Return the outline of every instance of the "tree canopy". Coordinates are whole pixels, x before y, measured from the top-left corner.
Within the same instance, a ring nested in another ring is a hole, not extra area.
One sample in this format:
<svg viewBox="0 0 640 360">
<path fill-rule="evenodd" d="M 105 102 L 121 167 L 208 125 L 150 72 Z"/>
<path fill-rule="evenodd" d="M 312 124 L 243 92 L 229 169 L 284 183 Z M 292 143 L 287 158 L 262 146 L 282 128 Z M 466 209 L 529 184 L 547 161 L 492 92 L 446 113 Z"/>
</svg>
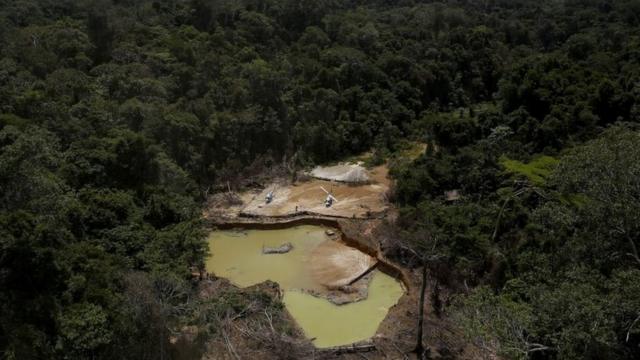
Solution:
<svg viewBox="0 0 640 360">
<path fill-rule="evenodd" d="M 414 162 L 400 162 L 392 170 L 400 223 L 407 234 L 426 230 L 438 237 L 438 251 L 446 255 L 445 272 L 432 271 L 461 298 L 450 309 L 471 339 L 508 358 L 575 359 L 639 358 L 640 354 L 640 277 L 639 236 L 640 4 L 637 0 L 536 1 L 518 0 L 463 1 L 299 0 L 0 0 L 0 319 L 0 354 L 9 359 L 49 358 L 154 359 L 167 355 L 168 330 L 187 312 L 189 267 L 202 267 L 206 250 L 199 206 L 210 187 L 225 182 L 242 187 L 246 173 L 294 157 L 303 164 L 331 161 L 371 149 L 377 154 L 392 154 L 408 139 L 428 142 L 428 150 Z M 443 194 L 458 189 L 461 199 L 449 202 Z M 487 309 L 480 318 L 469 307 Z"/>
</svg>

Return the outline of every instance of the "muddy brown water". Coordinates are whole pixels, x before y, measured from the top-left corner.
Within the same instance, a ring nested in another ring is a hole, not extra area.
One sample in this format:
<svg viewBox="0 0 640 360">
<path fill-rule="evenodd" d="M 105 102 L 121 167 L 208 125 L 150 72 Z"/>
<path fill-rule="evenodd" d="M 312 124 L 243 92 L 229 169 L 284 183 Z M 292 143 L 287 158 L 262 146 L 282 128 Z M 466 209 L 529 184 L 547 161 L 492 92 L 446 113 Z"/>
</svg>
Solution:
<svg viewBox="0 0 640 360">
<path fill-rule="evenodd" d="M 366 299 L 353 303 L 342 305 L 336 305 L 325 299 L 311 295 L 307 291 L 323 291 L 324 287 L 313 278 L 309 264 L 310 256 L 319 245 L 330 240 L 325 233 L 326 227 L 311 225 L 302 225 L 282 229 L 264 230 L 219 230 L 211 232 L 209 239 L 210 256 L 207 261 L 207 270 L 218 276 L 226 278 L 239 287 L 246 287 L 270 280 L 277 282 L 284 292 L 283 301 L 286 308 L 315 346 L 321 348 L 352 344 L 373 337 L 391 306 L 395 305 L 404 292 L 402 284 L 394 278 L 378 270 L 374 270 L 374 275 L 369 287 L 369 294 Z M 293 249 L 285 254 L 262 254 L 262 247 L 276 247 L 288 242 L 293 243 Z"/>
</svg>

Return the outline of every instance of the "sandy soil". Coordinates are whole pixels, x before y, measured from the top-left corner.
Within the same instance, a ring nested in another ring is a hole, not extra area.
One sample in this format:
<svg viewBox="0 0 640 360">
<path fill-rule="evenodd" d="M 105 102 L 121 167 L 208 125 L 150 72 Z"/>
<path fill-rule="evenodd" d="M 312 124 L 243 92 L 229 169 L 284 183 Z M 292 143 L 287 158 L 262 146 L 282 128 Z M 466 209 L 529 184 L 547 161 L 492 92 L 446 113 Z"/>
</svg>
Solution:
<svg viewBox="0 0 640 360">
<path fill-rule="evenodd" d="M 314 279 L 321 284 L 331 289 L 348 285 L 368 271 L 377 263 L 376 259 L 358 250 L 335 241 L 328 240 L 321 244 L 313 250 L 310 259 L 311 272 Z"/>
<path fill-rule="evenodd" d="M 253 195 L 251 199 L 241 211 L 241 214 L 249 216 L 290 216 L 300 213 L 349 218 L 367 218 L 385 211 L 387 207 L 385 196 L 391 181 L 387 176 L 389 172 L 385 165 L 370 169 L 369 174 L 371 183 L 364 185 L 353 185 L 316 179 L 291 185 L 282 185 L 272 184 L 259 193 Z M 338 200 L 330 207 L 326 207 L 324 201 L 327 195 L 322 189 L 323 188 L 330 192 Z M 275 197 L 271 203 L 266 204 L 265 197 L 273 189 Z"/>
</svg>

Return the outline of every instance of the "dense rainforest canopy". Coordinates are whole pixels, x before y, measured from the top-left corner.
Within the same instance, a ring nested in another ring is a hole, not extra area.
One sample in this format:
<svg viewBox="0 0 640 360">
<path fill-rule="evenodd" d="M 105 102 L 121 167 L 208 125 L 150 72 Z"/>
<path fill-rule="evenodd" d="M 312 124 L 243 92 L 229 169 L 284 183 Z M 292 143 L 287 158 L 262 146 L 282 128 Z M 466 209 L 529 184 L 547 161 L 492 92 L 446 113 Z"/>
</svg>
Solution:
<svg viewBox="0 0 640 360">
<path fill-rule="evenodd" d="M 292 158 L 300 166 L 332 160 L 371 149 L 381 158 L 394 153 L 407 140 L 427 141 L 429 149 L 413 163 L 395 161 L 391 173 L 397 180 L 394 198 L 402 212 L 398 221 L 417 250 L 437 239 L 431 274 L 461 296 L 445 310 L 462 326 L 471 342 L 507 358 L 566 359 L 638 359 L 640 353 L 640 0 L 487 0 L 481 1 L 353 0 L 0 0 L 0 356 L 9 359 L 47 358 L 154 359 L 167 355 L 167 329 L 182 317 L 193 316 L 189 267 L 201 267 L 206 251 L 199 207 L 209 190 L 224 182 L 240 187 L 246 171 L 270 167 Z M 443 192 L 457 189 L 461 199 L 448 202 Z"/>
</svg>

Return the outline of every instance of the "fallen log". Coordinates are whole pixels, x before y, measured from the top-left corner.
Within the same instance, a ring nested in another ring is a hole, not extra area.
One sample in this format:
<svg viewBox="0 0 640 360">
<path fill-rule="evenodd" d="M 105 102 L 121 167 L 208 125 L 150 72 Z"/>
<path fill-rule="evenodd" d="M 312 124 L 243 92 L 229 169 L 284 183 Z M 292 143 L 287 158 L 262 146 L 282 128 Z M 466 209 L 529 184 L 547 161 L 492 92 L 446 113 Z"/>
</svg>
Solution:
<svg viewBox="0 0 640 360">
<path fill-rule="evenodd" d="M 329 352 L 337 354 L 348 353 L 353 353 L 368 352 L 376 350 L 375 344 L 370 343 L 364 344 L 355 344 L 343 346 L 339 346 L 319 349 L 323 352 Z"/>
</svg>

